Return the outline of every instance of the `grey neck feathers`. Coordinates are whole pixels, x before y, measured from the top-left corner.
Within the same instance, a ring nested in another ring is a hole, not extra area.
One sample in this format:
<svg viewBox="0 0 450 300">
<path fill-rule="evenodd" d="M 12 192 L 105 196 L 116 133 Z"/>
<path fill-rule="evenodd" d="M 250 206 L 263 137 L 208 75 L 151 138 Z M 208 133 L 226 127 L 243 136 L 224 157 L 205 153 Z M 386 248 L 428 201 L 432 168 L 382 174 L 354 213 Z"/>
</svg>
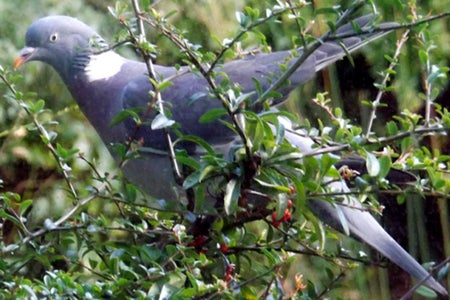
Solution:
<svg viewBox="0 0 450 300">
<path fill-rule="evenodd" d="M 79 49 L 75 49 L 75 54 L 72 61 L 71 66 L 73 72 L 71 73 L 75 76 L 79 75 L 79 74 L 84 72 L 86 67 L 89 63 L 93 55 L 96 55 L 109 49 L 109 45 L 102 37 L 98 35 L 94 35 L 90 40 L 86 47 L 80 47 Z"/>
</svg>

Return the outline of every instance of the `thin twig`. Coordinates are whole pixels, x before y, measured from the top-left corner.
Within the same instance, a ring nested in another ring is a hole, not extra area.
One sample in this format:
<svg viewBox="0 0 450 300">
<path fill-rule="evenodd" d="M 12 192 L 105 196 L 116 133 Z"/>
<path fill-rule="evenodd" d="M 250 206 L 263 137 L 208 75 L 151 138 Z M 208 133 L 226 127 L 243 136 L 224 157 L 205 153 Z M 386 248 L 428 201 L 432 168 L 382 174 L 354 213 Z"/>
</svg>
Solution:
<svg viewBox="0 0 450 300">
<path fill-rule="evenodd" d="M 172 164 L 173 172 L 177 182 L 182 182 L 182 177 L 180 169 L 177 161 L 173 142 L 168 129 L 164 128 L 165 137 L 171 163 Z M 138 0 L 132 0 L 132 4 L 135 14 L 138 26 L 139 36 L 139 42 L 146 42 L 144 23 L 141 17 L 142 13 L 140 10 Z M 156 82 L 159 82 L 155 72 L 153 63 L 149 54 L 145 51 L 139 48 L 142 54 L 149 73 L 150 78 Z M 158 110 L 160 114 L 164 115 L 164 107 L 160 91 L 155 87 L 155 93 L 156 103 L 158 106 Z"/>
<path fill-rule="evenodd" d="M 91 201 L 96 198 L 95 195 L 90 195 L 84 199 L 77 201 L 76 205 L 74 206 L 67 212 L 61 217 L 57 220 L 53 222 L 51 222 L 51 227 L 45 227 L 38 230 L 26 236 L 20 241 L 19 245 L 23 245 L 26 244 L 32 240 L 46 234 L 47 233 L 53 230 L 53 228 L 58 227 L 69 219 L 78 212 L 78 210 Z M 4 252 L 4 249 L 1 251 Z"/>
<path fill-rule="evenodd" d="M 210 89 L 221 103 L 231 118 L 237 133 L 241 139 L 245 148 L 247 157 L 252 161 L 253 154 L 250 149 L 248 139 L 240 123 L 239 116 L 239 112 L 233 111 L 229 105 L 230 101 L 225 94 L 220 92 L 216 83 L 212 76 L 202 63 L 197 57 L 186 43 L 186 41 L 182 39 L 170 29 L 165 26 L 160 24 L 155 20 L 150 20 L 141 16 L 140 19 L 144 22 L 157 29 L 173 43 L 183 52 L 187 55 L 192 64 L 200 73 L 206 81 Z"/>
<path fill-rule="evenodd" d="M 345 272 L 341 272 L 330 282 L 322 292 L 317 295 L 317 299 L 324 299 L 326 295 L 327 294 L 332 291 L 332 288 L 345 276 Z"/>
<path fill-rule="evenodd" d="M 290 9 L 295 17 L 295 21 L 298 31 L 301 41 L 302 46 L 304 47 L 308 44 L 307 43 L 305 36 L 305 32 L 308 30 L 303 30 L 303 28 L 299 21 L 300 16 L 298 11 L 297 10 L 298 8 L 302 8 L 304 6 L 300 5 L 299 7 L 296 7 L 293 5 L 291 0 L 287 0 L 287 2 L 291 7 Z"/>
<path fill-rule="evenodd" d="M 365 136 L 367 140 L 370 136 L 373 124 L 376 117 L 376 113 L 381 101 L 381 98 L 385 91 L 383 88 L 386 86 L 390 79 L 392 74 L 391 72 L 387 71 L 380 85 L 383 86 L 379 90 L 375 99 L 372 103 L 371 108 L 371 112 L 368 123 Z M 400 54 L 402 48 L 405 43 L 408 39 L 409 34 L 410 30 L 406 30 L 403 35 L 401 39 L 397 42 L 396 50 L 392 60 L 387 70 L 393 70 L 398 63 L 398 58 Z"/>
<path fill-rule="evenodd" d="M 222 58 L 226 51 L 232 48 L 241 37 L 253 29 L 280 15 L 284 14 L 287 10 L 290 10 L 295 8 L 295 6 L 291 6 L 284 9 L 282 9 L 272 13 L 271 15 L 266 17 L 267 18 L 262 18 L 249 25 L 243 30 L 241 29 L 233 38 L 229 41 L 225 47 L 223 47 L 212 63 L 207 72 L 210 74 L 215 68 Z"/>
<path fill-rule="evenodd" d="M 73 198 L 77 200 L 78 196 L 76 190 L 71 180 L 71 176 L 69 172 L 61 158 L 58 154 L 56 150 L 51 141 L 51 136 L 42 124 L 38 120 L 36 116 L 30 111 L 26 103 L 21 99 L 16 96 L 19 94 L 14 87 L 10 84 L 8 80 L 4 74 L 0 74 L 0 78 L 5 84 L 11 93 L 15 96 L 16 100 L 19 104 L 25 111 L 30 118 L 40 134 L 46 140 L 42 139 L 44 143 L 54 158 L 60 170 Z"/>
<path fill-rule="evenodd" d="M 424 68 L 423 72 L 421 72 L 424 90 L 425 90 L 425 98 L 426 96 L 425 105 L 425 126 L 429 126 L 430 124 L 431 113 L 432 105 L 431 93 L 432 89 L 432 84 L 429 82 L 428 77 L 432 71 L 431 68 L 429 56 L 429 53 L 432 48 L 427 45 L 425 36 L 424 36 L 423 32 L 419 32 L 419 40 L 423 43 L 422 46 L 425 46 L 426 50 L 424 51 L 427 53 L 427 57 Z M 411 14 L 414 20 L 418 19 L 415 9 L 411 9 Z"/>
<path fill-rule="evenodd" d="M 328 31 L 313 43 L 304 47 L 301 56 L 280 76 L 253 102 L 254 107 L 255 106 L 261 105 L 268 97 L 272 92 L 278 90 L 298 69 L 313 53 L 315 51 L 326 41 L 330 40 L 330 36 L 332 36 L 332 32 Z M 363 1 L 353 7 L 345 11 L 337 21 L 335 25 L 337 28 L 349 21 L 348 20 L 352 17 L 356 10 L 363 6 Z"/>
<path fill-rule="evenodd" d="M 420 20 L 416 22 L 412 22 L 407 24 L 402 24 L 378 27 L 376 26 L 367 30 L 362 30 L 357 33 L 349 33 L 332 36 L 329 37 L 329 40 L 336 40 L 361 35 L 365 35 L 369 33 L 373 33 L 391 31 L 407 29 L 411 29 L 416 27 L 422 24 L 428 23 L 440 19 L 445 18 L 450 16 L 450 11 L 442 13 Z"/>
<path fill-rule="evenodd" d="M 401 132 L 395 135 L 384 137 L 368 139 L 361 141 L 360 146 L 374 145 L 386 145 L 394 141 L 400 140 L 407 137 L 416 137 L 436 133 L 449 132 L 450 128 L 445 127 L 441 126 L 429 127 L 424 127 L 414 128 L 413 130 Z M 352 148 L 351 144 L 341 144 L 333 145 L 315 149 L 308 152 L 298 153 L 292 153 L 288 156 L 294 159 L 301 159 L 305 157 L 309 157 L 313 156 L 322 155 L 328 153 L 334 153 L 343 151 L 348 150 Z"/>
<path fill-rule="evenodd" d="M 279 252 L 283 251 L 298 254 L 313 256 L 317 256 L 329 261 L 334 261 L 338 258 L 357 262 L 362 263 L 365 265 L 372 265 L 381 266 L 380 262 L 376 261 L 370 261 L 366 259 L 362 258 L 354 257 L 341 253 L 337 255 L 324 255 L 324 253 L 316 251 L 302 250 L 296 248 L 278 247 L 265 247 L 261 245 L 256 245 L 254 246 L 237 246 L 229 248 L 229 252 L 251 251 L 254 252 L 263 252 L 263 247 L 267 250 L 277 251 Z"/>
<path fill-rule="evenodd" d="M 419 281 L 406 293 L 398 300 L 404 300 L 411 299 L 415 291 L 429 279 L 432 278 L 432 274 L 437 270 L 438 270 L 443 267 L 447 264 L 450 263 L 450 257 L 447 257 L 446 259 L 434 267 L 432 269 L 426 277 Z"/>
</svg>

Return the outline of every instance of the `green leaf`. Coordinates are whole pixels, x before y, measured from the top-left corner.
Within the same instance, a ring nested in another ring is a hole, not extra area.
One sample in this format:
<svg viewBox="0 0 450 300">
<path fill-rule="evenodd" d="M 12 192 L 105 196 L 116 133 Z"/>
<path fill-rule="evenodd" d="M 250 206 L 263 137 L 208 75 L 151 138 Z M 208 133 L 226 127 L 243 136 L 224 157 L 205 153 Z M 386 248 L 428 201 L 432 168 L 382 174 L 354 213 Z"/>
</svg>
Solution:
<svg viewBox="0 0 450 300">
<path fill-rule="evenodd" d="M 42 111 L 45 106 L 45 101 L 41 99 L 40 99 L 37 101 L 28 103 L 28 108 L 32 114 L 36 114 Z"/>
<path fill-rule="evenodd" d="M 226 187 L 224 199 L 224 208 L 227 215 L 229 215 L 233 214 L 237 211 L 238 205 L 238 201 L 240 194 L 240 182 L 236 179 L 232 179 L 227 183 Z"/>
<path fill-rule="evenodd" d="M 432 64 L 430 73 L 427 79 L 427 81 L 431 84 L 435 83 L 435 81 L 439 78 L 445 78 L 446 76 L 446 74 L 442 72 L 440 68 L 437 66 Z"/>
<path fill-rule="evenodd" d="M 247 16 L 248 15 L 252 20 L 256 20 L 259 16 L 259 9 L 248 6 L 247 5 L 244 9 Z"/>
<path fill-rule="evenodd" d="M 366 166 L 369 176 L 373 177 L 377 177 L 380 172 L 380 164 L 376 157 L 376 156 L 369 152 L 366 152 Z"/>
<path fill-rule="evenodd" d="M 207 97 L 207 93 L 205 92 L 197 92 L 195 93 L 189 97 L 188 101 L 188 105 L 191 105 L 198 100 L 199 100 L 205 97 L 206 95 Z"/>
<path fill-rule="evenodd" d="M 314 10 L 314 15 L 317 16 L 321 14 L 328 15 L 337 15 L 338 13 L 337 9 L 334 7 L 322 7 Z M 334 28 L 335 26 L 334 25 L 329 28 Z M 330 27 L 330 24 L 329 25 Z"/>
<path fill-rule="evenodd" d="M 256 92 L 251 92 L 249 93 L 241 93 L 237 98 L 233 97 L 230 97 L 231 107 L 232 112 L 236 112 L 241 108 L 241 104 L 246 100 L 250 98 L 250 96 L 254 94 Z"/>
<path fill-rule="evenodd" d="M 275 99 L 280 98 L 284 95 L 277 91 L 270 91 L 265 97 L 263 100 L 271 99 L 271 98 Z"/>
<path fill-rule="evenodd" d="M 153 120 L 151 124 L 151 128 L 154 130 L 167 128 L 175 124 L 175 121 L 168 118 L 163 114 L 158 114 Z"/>
<path fill-rule="evenodd" d="M 384 155 L 380 157 L 378 161 L 379 162 L 380 170 L 378 174 L 378 178 L 385 178 L 389 172 L 391 168 L 392 164 L 391 158 L 387 156 Z"/>
<path fill-rule="evenodd" d="M 178 150 L 176 154 L 176 159 L 178 163 L 182 164 L 191 168 L 195 170 L 199 168 L 200 168 L 200 163 L 195 159 L 189 156 L 184 154 L 180 154 Z"/>
<path fill-rule="evenodd" d="M 221 117 L 225 115 L 227 115 L 227 111 L 222 107 L 223 108 L 218 108 L 212 109 L 203 114 L 199 119 L 199 122 L 202 123 L 206 123 L 214 121 Z"/>
<path fill-rule="evenodd" d="M 347 235 L 351 235 L 350 234 L 348 223 L 344 213 L 343 212 L 343 211 L 339 205 L 335 204 L 334 206 L 338 215 L 339 220 L 342 227 L 342 231 Z"/>
<path fill-rule="evenodd" d="M 387 61 L 391 63 L 396 62 L 396 60 L 387 54 L 385 54 L 384 57 Z"/>
<path fill-rule="evenodd" d="M 182 187 L 186 190 L 193 187 L 199 183 L 200 173 L 201 172 L 195 172 L 186 177 L 184 181 Z"/>
<path fill-rule="evenodd" d="M 419 50 L 418 55 L 419 53 L 419 58 L 422 65 L 427 65 L 428 59 L 429 57 L 427 52 L 423 50 Z"/>
<path fill-rule="evenodd" d="M 164 18 L 167 19 L 177 14 L 179 12 L 176 10 L 172 10 L 170 11 L 166 14 Z M 146 7 L 145 5 L 144 7 Z"/>
<path fill-rule="evenodd" d="M 192 142 L 199 145 L 201 147 L 207 152 L 212 155 L 213 155 L 216 153 L 215 151 L 209 143 L 203 139 L 197 136 L 191 135 L 185 135 L 180 138 L 180 140 L 191 142 Z"/>
<path fill-rule="evenodd" d="M 319 170 L 319 165 L 316 157 L 305 157 L 303 161 L 305 173 L 303 177 L 304 180 L 308 180 L 314 177 L 315 177 L 316 172 Z"/>
<path fill-rule="evenodd" d="M 288 193 L 290 192 L 290 188 L 289 187 L 280 185 L 267 182 L 257 178 L 253 179 L 259 184 L 264 187 L 272 189 L 278 192 L 284 193 Z"/>
<path fill-rule="evenodd" d="M 438 280 L 441 279 L 443 279 L 449 274 L 450 264 L 446 263 L 448 264 L 446 264 L 440 268 L 437 276 Z"/>
<path fill-rule="evenodd" d="M 358 175 L 355 179 L 355 185 L 358 189 L 363 190 L 370 186 L 369 182 L 366 181 L 363 177 L 359 176 Z"/>
<path fill-rule="evenodd" d="M 135 185 L 131 184 L 127 184 L 125 185 L 126 197 L 127 201 L 128 201 L 131 203 L 135 203 L 137 198 L 137 188 Z"/>
<path fill-rule="evenodd" d="M 411 146 L 412 147 L 414 145 L 414 141 L 412 137 L 407 137 L 401 140 L 401 149 L 403 153 L 405 153 L 409 152 Z"/>
<path fill-rule="evenodd" d="M 285 128 L 283 124 L 281 123 L 279 123 L 277 127 L 276 134 L 275 144 L 277 145 L 281 145 L 284 140 L 285 132 Z"/>
<path fill-rule="evenodd" d="M 262 86 L 259 80 L 255 79 L 257 78 L 252 77 L 252 80 L 255 86 L 255 89 L 257 93 L 257 95 L 261 95 L 263 93 Z"/>
<path fill-rule="evenodd" d="M 387 127 L 387 131 L 388 135 L 394 135 L 398 134 L 399 129 L 398 128 L 397 124 L 395 122 L 391 121 L 389 121 L 386 126 Z"/>
<path fill-rule="evenodd" d="M 21 216 L 25 214 L 30 206 L 33 204 L 33 200 L 29 199 L 30 200 L 25 200 L 20 203 L 19 206 L 19 215 Z"/>
<path fill-rule="evenodd" d="M 121 248 L 115 250 L 111 253 L 110 258 L 110 259 L 119 258 L 125 253 L 125 250 Z"/>
<path fill-rule="evenodd" d="M 260 249 L 263 255 L 267 258 L 270 265 L 276 265 L 279 261 L 280 260 L 276 258 L 274 254 L 264 247 L 260 247 L 259 249 Z"/>
<path fill-rule="evenodd" d="M 46 144 L 50 143 L 54 141 L 58 135 L 57 132 L 53 131 L 51 131 L 45 132 L 45 130 L 41 136 L 42 141 Z"/>
<path fill-rule="evenodd" d="M 100 228 L 98 226 L 94 224 L 91 224 L 86 228 L 87 232 L 91 233 L 95 233 L 99 232 Z"/>
<path fill-rule="evenodd" d="M 79 150 L 74 148 L 68 149 L 64 148 L 61 144 L 57 143 L 56 147 L 56 151 L 58 155 L 62 160 L 66 162 L 71 159 L 73 158 L 73 156 L 79 152 Z"/>
<path fill-rule="evenodd" d="M 110 123 L 110 126 L 114 126 L 130 118 L 131 118 L 137 122 L 139 122 L 140 118 L 138 113 L 142 111 L 144 109 L 140 108 L 128 108 L 130 109 L 126 109 L 120 112 L 115 116 L 113 118 Z"/>
<path fill-rule="evenodd" d="M 437 293 L 429 287 L 422 285 L 421 286 L 417 288 L 415 292 L 420 295 L 424 297 L 429 299 L 433 299 L 437 298 Z"/>
<path fill-rule="evenodd" d="M 235 15 L 237 20 L 239 23 L 241 27 L 246 28 L 249 22 L 249 20 L 247 16 L 242 12 L 238 11 Z"/>
<path fill-rule="evenodd" d="M 164 80 L 164 81 L 159 82 L 157 86 L 159 91 L 160 92 L 161 92 L 165 89 L 171 86 L 172 86 L 173 83 L 172 82 L 168 80 Z"/>
<path fill-rule="evenodd" d="M 276 207 L 277 219 L 279 220 L 282 218 L 287 207 L 287 203 L 288 199 L 287 193 L 280 193 L 276 194 Z"/>
<path fill-rule="evenodd" d="M 327 154 L 323 154 L 320 160 L 320 178 L 322 178 L 327 174 L 329 170 L 337 160 L 338 159 L 334 158 Z"/>
<path fill-rule="evenodd" d="M 15 244 L 10 244 L 6 246 L 2 249 L 3 254 L 4 253 L 7 253 L 12 252 L 19 248 L 19 245 Z"/>
<path fill-rule="evenodd" d="M 202 169 L 198 178 L 198 182 L 201 183 L 205 178 L 206 177 L 216 169 L 214 166 L 210 165 L 209 165 Z"/>
</svg>

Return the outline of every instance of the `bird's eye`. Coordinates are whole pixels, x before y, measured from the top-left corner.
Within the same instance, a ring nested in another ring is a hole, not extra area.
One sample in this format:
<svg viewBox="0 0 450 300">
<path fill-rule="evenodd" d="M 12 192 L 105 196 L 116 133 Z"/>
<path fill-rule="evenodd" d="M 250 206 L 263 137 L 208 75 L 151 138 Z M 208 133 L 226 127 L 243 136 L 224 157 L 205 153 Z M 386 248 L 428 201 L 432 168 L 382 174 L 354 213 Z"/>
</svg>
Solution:
<svg viewBox="0 0 450 300">
<path fill-rule="evenodd" d="M 55 33 L 53 33 L 49 38 L 49 39 L 51 42 L 55 42 L 58 38 L 58 35 Z"/>
</svg>

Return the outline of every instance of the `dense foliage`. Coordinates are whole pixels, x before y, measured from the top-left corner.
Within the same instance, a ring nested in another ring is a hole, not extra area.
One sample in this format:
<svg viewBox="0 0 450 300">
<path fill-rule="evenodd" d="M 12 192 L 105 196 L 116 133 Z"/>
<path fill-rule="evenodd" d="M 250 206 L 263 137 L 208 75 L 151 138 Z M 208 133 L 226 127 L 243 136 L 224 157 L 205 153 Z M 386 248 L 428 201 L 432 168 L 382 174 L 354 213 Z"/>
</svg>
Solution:
<svg viewBox="0 0 450 300">
<path fill-rule="evenodd" d="M 0 2 L 5 11 L 22 11 L 28 20 L 9 19 L 3 22 L 12 41 L 1 40 L 9 59 L 0 65 L 1 92 L 0 214 L 2 225 L 0 272 L 0 298 L 54 299 L 153 298 L 269 299 L 276 298 L 317 299 L 328 298 L 357 299 L 369 295 L 370 299 L 398 297 L 407 293 L 410 279 L 389 266 L 389 273 L 371 266 L 387 265 L 362 245 L 323 225 L 307 208 L 306 200 L 314 198 L 338 201 L 343 195 L 330 192 L 324 178 L 336 179 L 349 170 L 333 168 L 337 160 L 331 153 L 357 154 L 366 159 L 367 173 L 352 179 L 353 192 L 373 214 L 383 215 L 382 221 L 397 239 L 410 241 L 403 245 L 423 262 L 442 262 L 433 274 L 449 285 L 450 230 L 449 221 L 450 168 L 449 143 L 446 136 L 450 127 L 447 74 L 449 62 L 449 20 L 446 16 L 424 19 L 431 9 L 431 15 L 444 14 L 445 4 L 392 1 L 343 1 L 341 6 L 329 4 L 315 5 L 301 1 L 208 1 L 140 1 L 141 14 L 131 1 L 121 0 L 108 9 L 101 1 L 59 4 L 44 0 L 49 13 L 71 14 L 94 26 L 124 55 L 151 59 L 157 63 L 186 65 L 213 83 L 218 75 L 206 68 L 254 52 L 294 48 L 313 43 L 344 15 L 349 20 L 360 15 L 379 12 L 379 20 L 415 25 L 401 28 L 336 66 L 318 75 L 318 79 L 293 92 L 284 112 L 256 114 L 241 108 L 248 98 L 226 79 L 210 89 L 223 104 L 223 109 L 207 112 L 201 121 L 208 122 L 228 113 L 232 117 L 227 126 L 239 134 L 243 145 L 234 153 L 232 162 L 212 150 L 206 142 L 192 136 L 179 136 L 205 148 L 205 154 L 199 162 L 178 151 L 177 162 L 189 171 L 182 179 L 181 186 L 188 191 L 195 208 L 192 212 L 170 212 L 152 209 L 154 200 L 127 183 L 53 71 L 39 64 L 30 64 L 18 72 L 11 67 L 14 55 L 21 46 L 27 25 L 35 18 L 36 4 Z M 317 152 L 305 154 L 283 140 L 284 128 L 276 119 L 280 115 L 294 121 L 319 143 Z M 388 185 L 385 178 L 391 167 L 409 171 L 418 177 L 417 182 L 401 188 Z M 221 206 L 203 212 L 205 191 L 210 192 L 212 178 Z M 140 145 L 117 147 L 125 162 Z M 278 95 L 276 91 L 256 90 L 262 102 Z M 160 126 L 174 128 L 169 109 L 165 118 L 158 120 Z M 430 299 L 436 294 L 422 286 L 417 292 Z M 130 116 L 138 119 L 139 115 L 129 111 L 116 119 L 117 123 Z M 160 91 L 170 84 L 152 78 Z M 263 205 L 247 203 L 256 194 Z M 269 129 L 268 122 L 276 123 L 276 130 Z M 239 126 L 243 117 L 247 126 Z"/>
</svg>

